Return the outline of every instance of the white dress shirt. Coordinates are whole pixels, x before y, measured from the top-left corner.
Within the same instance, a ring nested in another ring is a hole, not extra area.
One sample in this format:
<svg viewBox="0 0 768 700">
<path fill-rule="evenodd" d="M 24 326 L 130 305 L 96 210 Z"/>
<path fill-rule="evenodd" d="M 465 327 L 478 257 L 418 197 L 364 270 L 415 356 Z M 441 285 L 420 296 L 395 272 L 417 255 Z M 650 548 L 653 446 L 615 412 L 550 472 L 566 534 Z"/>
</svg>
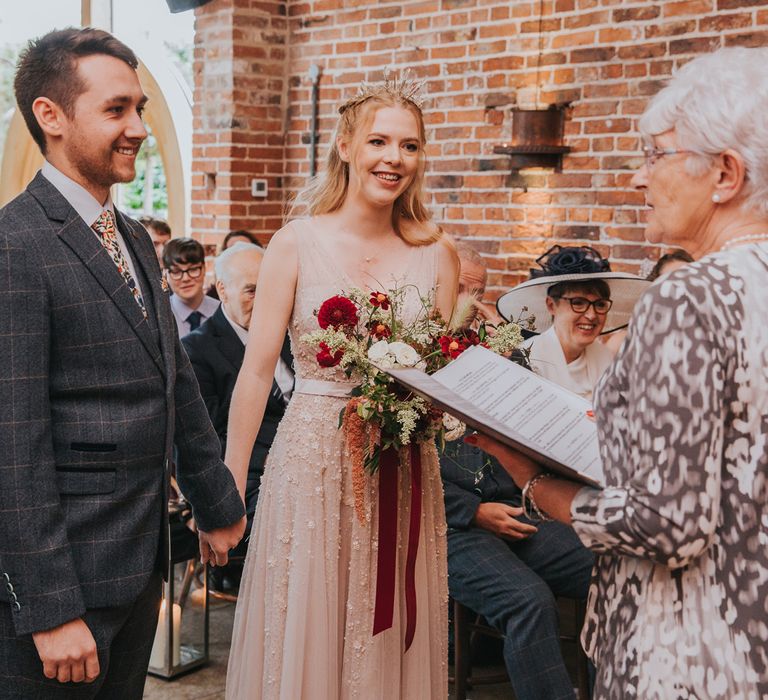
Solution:
<svg viewBox="0 0 768 700">
<path fill-rule="evenodd" d="M 103 211 L 108 210 L 115 216 L 114 205 L 109 194 L 104 204 L 100 203 L 86 189 L 59 170 L 46 160 L 41 169 L 41 173 L 62 195 L 89 227 L 92 227 Z M 141 288 L 132 257 L 120 231 L 116 224 L 116 235 L 118 243 L 128 266 L 129 271 L 141 293 Z M 101 242 L 101 236 L 92 228 L 94 236 Z"/>
<path fill-rule="evenodd" d="M 180 338 L 190 333 L 192 329 L 187 319 L 191 313 L 197 311 L 201 314 L 200 324 L 213 315 L 220 305 L 220 301 L 209 296 L 205 295 L 201 303 L 196 309 L 189 306 L 176 295 L 174 293 L 170 298 L 170 303 L 177 325 L 178 333 Z"/>
<path fill-rule="evenodd" d="M 294 373 L 280 355 L 275 369 L 274 378 L 283 395 L 285 404 L 289 402 L 294 386 Z M 248 331 L 232 320 L 228 315 L 224 306 L 222 304 L 222 311 L 224 316 L 239 338 L 244 346 L 247 345 L 248 335 Z"/>
</svg>

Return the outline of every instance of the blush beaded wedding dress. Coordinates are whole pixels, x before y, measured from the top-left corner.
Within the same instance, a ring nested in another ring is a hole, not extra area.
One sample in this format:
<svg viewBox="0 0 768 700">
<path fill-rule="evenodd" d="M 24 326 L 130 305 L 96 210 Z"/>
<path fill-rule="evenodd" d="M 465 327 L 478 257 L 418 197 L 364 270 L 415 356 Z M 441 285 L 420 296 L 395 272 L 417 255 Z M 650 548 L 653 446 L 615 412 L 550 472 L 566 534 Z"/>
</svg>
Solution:
<svg viewBox="0 0 768 700">
<path fill-rule="evenodd" d="M 373 636 L 373 625 L 376 596 L 378 532 L 378 476 L 366 477 L 365 514 L 361 520 L 355 512 L 351 464 L 337 422 L 352 384 L 339 368 L 321 369 L 315 358 L 316 349 L 299 341 L 301 336 L 318 328 L 315 313 L 325 299 L 356 286 L 330 255 L 322 238 L 309 221 L 293 222 L 300 242 L 298 281 L 289 329 L 296 366 L 296 388 L 267 460 L 237 605 L 228 672 L 227 700 L 332 700 L 357 698 L 367 700 L 444 700 L 447 696 L 447 573 L 443 493 L 435 444 L 421 444 L 422 494 L 421 528 L 415 568 L 417 614 L 415 634 L 408 652 L 403 651 L 406 624 L 405 563 L 408 548 L 411 479 L 407 469 L 399 471 L 396 546 L 395 602 L 392 627 Z M 392 280 L 379 280 L 386 287 L 409 285 L 403 313 L 414 316 L 422 309 L 418 296 L 432 294 L 436 283 L 438 244 L 411 248 Z"/>
</svg>

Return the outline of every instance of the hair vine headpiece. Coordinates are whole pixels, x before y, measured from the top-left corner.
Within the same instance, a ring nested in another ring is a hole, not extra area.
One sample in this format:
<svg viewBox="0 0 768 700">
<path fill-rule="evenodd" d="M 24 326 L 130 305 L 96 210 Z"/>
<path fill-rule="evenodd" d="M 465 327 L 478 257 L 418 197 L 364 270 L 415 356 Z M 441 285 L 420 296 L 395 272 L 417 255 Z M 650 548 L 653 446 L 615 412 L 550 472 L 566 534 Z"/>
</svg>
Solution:
<svg viewBox="0 0 768 700">
<path fill-rule="evenodd" d="M 388 68 L 385 72 L 383 81 L 375 83 L 363 81 L 360 86 L 357 94 L 340 106 L 338 112 L 342 114 L 349 109 L 357 106 L 372 98 L 381 97 L 389 97 L 404 102 L 409 102 L 421 110 L 424 100 L 422 95 L 425 81 L 417 79 L 411 77 L 410 69 L 405 69 L 399 76 L 395 74 Z"/>
</svg>

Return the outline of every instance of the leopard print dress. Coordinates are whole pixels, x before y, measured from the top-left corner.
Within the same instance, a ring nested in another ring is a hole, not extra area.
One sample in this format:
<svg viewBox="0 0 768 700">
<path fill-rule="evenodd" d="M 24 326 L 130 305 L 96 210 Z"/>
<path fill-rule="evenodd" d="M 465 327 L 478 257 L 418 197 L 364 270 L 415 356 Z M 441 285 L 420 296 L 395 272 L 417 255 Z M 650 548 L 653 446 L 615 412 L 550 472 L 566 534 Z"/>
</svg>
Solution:
<svg viewBox="0 0 768 700">
<path fill-rule="evenodd" d="M 598 553 L 582 640 L 598 671 L 595 697 L 601 700 L 768 699 L 768 245 L 750 244 L 708 256 L 653 285 L 638 303 L 629 335 L 619 355 L 598 384 L 595 394 L 601 449 L 607 480 L 606 490 L 581 489 L 572 506 L 573 527 L 585 545 Z"/>
</svg>

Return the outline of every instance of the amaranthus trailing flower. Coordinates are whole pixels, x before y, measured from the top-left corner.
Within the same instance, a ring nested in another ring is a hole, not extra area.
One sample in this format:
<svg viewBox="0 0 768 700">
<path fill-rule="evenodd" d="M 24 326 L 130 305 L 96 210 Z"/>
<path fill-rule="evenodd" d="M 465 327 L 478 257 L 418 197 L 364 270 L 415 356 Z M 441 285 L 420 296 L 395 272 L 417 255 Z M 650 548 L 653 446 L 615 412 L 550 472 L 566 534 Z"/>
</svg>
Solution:
<svg viewBox="0 0 768 700">
<path fill-rule="evenodd" d="M 481 323 L 477 331 L 469 328 L 470 317 L 465 311 L 473 305 L 467 300 L 464 311 L 453 315 L 449 325 L 434 311 L 432 298 L 423 296 L 410 285 L 382 292 L 354 289 L 326 300 L 317 312 L 320 329 L 303 336 L 301 340 L 318 349 L 317 360 L 319 365 L 330 370 L 337 367 L 358 383 L 343 414 L 342 423 L 350 422 L 352 416 L 372 428 L 366 434 L 365 444 L 356 447 L 353 453 L 364 456 L 364 467 L 371 472 L 376 471 L 382 451 L 390 448 L 399 449 L 411 444 L 439 437 L 442 444 L 446 438 L 455 439 L 464 433 L 464 425 L 433 407 L 422 398 L 405 390 L 381 370 L 393 368 L 417 368 L 431 374 L 443 367 L 468 347 L 481 344 L 505 355 L 516 348 L 523 339 L 516 324 L 499 325 L 492 336 Z M 415 292 L 409 299 L 417 299 L 420 307 L 406 319 L 403 311 L 408 290 Z M 360 430 L 347 430 L 347 441 L 355 440 Z"/>
</svg>

